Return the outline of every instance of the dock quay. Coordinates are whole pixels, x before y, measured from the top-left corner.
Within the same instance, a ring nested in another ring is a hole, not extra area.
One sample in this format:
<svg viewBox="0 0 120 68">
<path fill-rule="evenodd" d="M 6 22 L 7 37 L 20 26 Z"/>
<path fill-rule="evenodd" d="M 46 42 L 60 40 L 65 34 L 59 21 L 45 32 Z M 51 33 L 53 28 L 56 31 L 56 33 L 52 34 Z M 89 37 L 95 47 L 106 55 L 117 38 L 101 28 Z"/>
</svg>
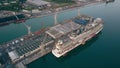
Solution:
<svg viewBox="0 0 120 68">
<path fill-rule="evenodd" d="M 89 1 L 83 2 L 79 4 L 77 4 L 70 6 L 60 7 L 52 9 L 53 10 L 47 9 L 40 11 L 42 12 L 36 13 L 31 13 L 21 12 L 27 15 L 29 15 L 30 20 L 32 18 L 34 18 L 43 17 L 51 15 L 54 15 L 56 12 L 61 13 L 65 11 L 72 10 L 85 7 L 91 5 L 97 4 L 106 3 L 106 0 L 102 0 L 96 1 L 98 0 L 92 0 L 94 1 Z"/>
<path fill-rule="evenodd" d="M 27 55 L 20 59 L 15 61 L 14 64 L 16 64 L 20 62 L 21 62 L 25 65 L 26 65 L 32 62 L 45 55 L 51 52 L 52 50 L 52 48 L 53 46 L 46 48 L 45 47 L 47 46 L 40 46 L 39 48 L 35 50 L 36 51 L 32 53 L 28 55 Z"/>
<path fill-rule="evenodd" d="M 42 45 L 36 52 L 28 56 L 23 58 L 24 59 L 19 60 L 14 63 L 16 66 L 15 67 L 22 68 L 26 68 L 26 65 L 40 58 L 41 57 L 42 57 L 47 54 L 51 52 L 52 51 L 52 47 L 47 49 L 42 48 Z M 22 66 L 23 67 L 21 67 L 21 66 Z"/>
<path fill-rule="evenodd" d="M 31 33 L 22 37 L 15 39 L 4 44 L 0 46 L 0 51 L 1 49 L 0 53 L 3 54 L 3 53 L 4 51 L 7 55 L 5 56 L 8 56 L 7 61 L 7 62 L 11 62 L 12 66 L 13 64 L 15 68 L 20 68 L 30 63 L 43 56 L 49 53 L 53 48 L 54 42 L 53 38 L 48 35 L 45 34 L 44 30 L 40 30 L 34 33 Z M 2 57 L 6 57 L 3 55 L 2 56 Z"/>
</svg>

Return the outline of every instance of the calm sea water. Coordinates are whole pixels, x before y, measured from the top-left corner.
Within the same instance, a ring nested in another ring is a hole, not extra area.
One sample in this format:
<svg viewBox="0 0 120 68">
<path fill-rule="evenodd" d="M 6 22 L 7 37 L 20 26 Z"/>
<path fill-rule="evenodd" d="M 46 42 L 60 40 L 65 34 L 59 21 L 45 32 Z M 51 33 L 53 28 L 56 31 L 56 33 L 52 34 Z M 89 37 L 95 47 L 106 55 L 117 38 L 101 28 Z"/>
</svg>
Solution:
<svg viewBox="0 0 120 68">
<path fill-rule="evenodd" d="M 117 0 L 113 3 L 105 4 L 105 3 L 97 5 L 90 5 L 83 8 L 81 8 L 81 14 L 84 14 L 89 15 L 95 17 L 99 17 L 103 19 L 104 21 L 104 28 L 100 34 L 96 37 L 88 42 L 83 46 L 81 46 L 75 49 L 69 53 L 64 57 L 58 59 L 54 57 L 51 53 L 33 62 L 28 65 L 27 64 L 28 68 L 120 68 L 120 5 L 120 0 Z M 2 27 L 0 27 L 0 43 L 3 43 L 13 39 L 21 36 L 27 34 L 27 30 L 25 26 L 22 24 L 10 24 L 10 25 Z M 53 24 L 53 16 L 49 16 L 47 17 L 37 18 L 28 20 L 27 19 L 26 24 L 31 26 L 33 32 L 40 29 L 41 28 L 54 25 Z M 62 22 L 63 20 L 71 18 L 77 15 L 77 10 L 75 9 L 73 10 L 69 10 L 59 14 L 58 19 L 59 22 Z"/>
</svg>

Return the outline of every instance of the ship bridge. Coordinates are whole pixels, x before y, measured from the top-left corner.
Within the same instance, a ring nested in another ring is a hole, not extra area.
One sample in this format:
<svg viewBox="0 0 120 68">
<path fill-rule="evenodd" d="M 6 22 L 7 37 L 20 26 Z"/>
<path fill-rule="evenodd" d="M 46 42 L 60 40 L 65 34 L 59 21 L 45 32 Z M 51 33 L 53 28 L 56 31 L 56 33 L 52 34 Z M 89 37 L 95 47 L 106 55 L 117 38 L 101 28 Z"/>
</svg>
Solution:
<svg viewBox="0 0 120 68">
<path fill-rule="evenodd" d="M 72 31 L 80 28 L 82 26 L 78 24 L 73 22 L 74 21 L 69 21 L 69 22 L 61 24 L 59 24 L 50 28 L 47 32 L 46 30 L 46 33 L 55 39 L 60 37 Z"/>
</svg>

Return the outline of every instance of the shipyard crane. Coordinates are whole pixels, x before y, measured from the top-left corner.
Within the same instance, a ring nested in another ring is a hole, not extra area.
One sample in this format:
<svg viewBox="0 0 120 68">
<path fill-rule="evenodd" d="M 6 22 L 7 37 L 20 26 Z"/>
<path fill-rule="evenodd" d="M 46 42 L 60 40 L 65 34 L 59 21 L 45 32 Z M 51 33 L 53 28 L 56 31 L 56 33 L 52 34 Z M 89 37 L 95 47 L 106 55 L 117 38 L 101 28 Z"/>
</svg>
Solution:
<svg viewBox="0 0 120 68">
<path fill-rule="evenodd" d="M 23 23 L 27 29 L 28 31 L 28 35 L 31 35 L 32 34 L 31 29 L 31 27 L 27 25 L 24 23 Z M 16 18 L 18 20 L 20 19 L 16 16 L 15 12 L 12 12 L 12 13 Z"/>
<path fill-rule="evenodd" d="M 78 7 L 78 16 L 80 16 L 80 7 Z"/>
<path fill-rule="evenodd" d="M 54 25 L 57 25 L 58 24 L 57 17 L 58 12 L 57 11 L 54 15 Z"/>
<path fill-rule="evenodd" d="M 54 15 L 54 25 L 57 25 L 58 23 L 57 19 L 58 11 L 56 9 L 56 13 Z M 77 12 L 79 17 L 80 15 L 80 8 L 78 6 L 78 11 Z"/>
<path fill-rule="evenodd" d="M 28 35 L 31 35 L 32 34 L 31 30 L 31 26 L 29 26 L 24 23 L 23 23 L 27 29 L 28 31 Z"/>
<path fill-rule="evenodd" d="M 20 19 L 16 16 L 15 12 L 12 12 L 12 13 L 16 18 L 18 20 Z"/>
</svg>

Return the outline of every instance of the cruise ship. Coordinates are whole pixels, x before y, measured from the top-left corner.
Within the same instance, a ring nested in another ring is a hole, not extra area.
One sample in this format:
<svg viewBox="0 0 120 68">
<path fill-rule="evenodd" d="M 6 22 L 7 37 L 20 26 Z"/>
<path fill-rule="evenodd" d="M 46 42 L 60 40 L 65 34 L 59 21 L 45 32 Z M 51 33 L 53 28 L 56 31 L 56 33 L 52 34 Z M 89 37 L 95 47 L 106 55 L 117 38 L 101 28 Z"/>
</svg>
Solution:
<svg viewBox="0 0 120 68">
<path fill-rule="evenodd" d="M 84 15 L 79 15 L 81 16 L 78 16 L 69 20 L 69 21 L 62 23 L 64 24 L 59 24 L 53 27 L 51 27 L 49 31 L 47 31 L 48 34 L 55 39 L 56 39 L 55 46 L 52 51 L 52 54 L 58 58 L 65 55 L 65 54 L 69 52 L 75 48 L 81 45 L 85 44 L 85 42 L 97 35 L 103 28 L 103 22 L 101 18 L 95 18 Z"/>
</svg>

